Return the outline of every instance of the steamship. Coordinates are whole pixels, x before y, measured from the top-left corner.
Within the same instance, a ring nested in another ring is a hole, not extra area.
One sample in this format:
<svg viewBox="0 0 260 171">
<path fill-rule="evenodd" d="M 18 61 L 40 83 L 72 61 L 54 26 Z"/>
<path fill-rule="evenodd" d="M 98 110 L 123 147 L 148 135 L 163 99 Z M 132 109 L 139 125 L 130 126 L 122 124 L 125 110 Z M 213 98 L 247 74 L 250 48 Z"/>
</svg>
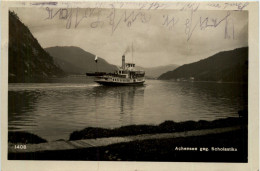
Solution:
<svg viewBox="0 0 260 171">
<path fill-rule="evenodd" d="M 96 76 L 95 81 L 96 82 L 103 85 L 118 86 L 137 85 L 143 85 L 145 81 L 145 71 L 139 70 L 136 69 L 134 63 L 125 63 L 125 55 L 123 55 L 122 58 L 122 65 L 118 70 L 113 73 L 110 73 L 99 76 Z"/>
</svg>

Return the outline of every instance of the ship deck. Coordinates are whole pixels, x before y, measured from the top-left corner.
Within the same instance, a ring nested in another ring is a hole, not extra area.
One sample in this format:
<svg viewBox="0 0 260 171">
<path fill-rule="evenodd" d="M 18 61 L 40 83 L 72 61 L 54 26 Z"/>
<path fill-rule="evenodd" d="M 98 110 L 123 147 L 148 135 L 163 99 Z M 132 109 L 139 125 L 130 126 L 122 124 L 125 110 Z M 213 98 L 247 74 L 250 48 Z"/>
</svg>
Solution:
<svg viewBox="0 0 260 171">
<path fill-rule="evenodd" d="M 121 82 L 109 81 L 99 80 L 94 81 L 102 85 L 111 86 L 134 86 L 143 85 L 145 81 L 131 82 Z"/>
</svg>

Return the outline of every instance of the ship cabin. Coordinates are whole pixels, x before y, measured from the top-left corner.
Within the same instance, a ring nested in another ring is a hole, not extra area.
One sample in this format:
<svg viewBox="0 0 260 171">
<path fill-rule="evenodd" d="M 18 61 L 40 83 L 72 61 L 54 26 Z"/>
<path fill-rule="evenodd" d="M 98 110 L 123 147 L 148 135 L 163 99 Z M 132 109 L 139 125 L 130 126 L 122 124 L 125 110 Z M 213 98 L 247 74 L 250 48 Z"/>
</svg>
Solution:
<svg viewBox="0 0 260 171">
<path fill-rule="evenodd" d="M 123 55 L 122 58 L 122 66 L 118 68 L 118 70 L 113 73 L 109 73 L 109 74 L 102 76 L 96 78 L 99 78 L 95 81 L 101 84 L 115 84 L 115 82 L 117 86 L 119 84 L 126 85 L 130 85 L 143 84 L 145 81 L 144 75 L 145 77 L 145 71 L 137 70 L 136 71 L 135 64 L 133 63 L 125 63 L 125 55 Z"/>
<path fill-rule="evenodd" d="M 130 69 L 135 67 L 135 64 L 133 63 L 127 63 L 125 64 L 126 68 L 129 68 Z"/>
<path fill-rule="evenodd" d="M 135 70 L 135 64 L 133 63 L 127 63 L 123 65 L 122 64 L 122 68 L 121 66 L 120 68 L 117 72 L 118 75 L 116 76 L 123 78 L 128 78 L 132 79 L 144 77 L 145 73 L 144 71 L 139 71 Z"/>
</svg>

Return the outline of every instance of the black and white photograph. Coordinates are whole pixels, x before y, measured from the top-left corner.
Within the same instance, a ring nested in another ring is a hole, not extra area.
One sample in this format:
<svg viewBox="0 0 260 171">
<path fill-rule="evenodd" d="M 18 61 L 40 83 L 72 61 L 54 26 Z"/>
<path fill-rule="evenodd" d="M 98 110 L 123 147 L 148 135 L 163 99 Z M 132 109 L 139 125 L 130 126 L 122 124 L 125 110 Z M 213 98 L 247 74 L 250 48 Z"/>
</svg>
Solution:
<svg viewBox="0 0 260 171">
<path fill-rule="evenodd" d="M 6 126 L 7 132 L 7 161 L 111 161 L 116 163 L 125 162 L 165 162 L 226 163 L 249 163 L 249 116 L 258 115 L 249 111 L 249 72 L 250 68 L 249 43 L 249 2 L 177 2 L 173 3 L 155 2 L 43 2 L 19 2 L 27 5 L 11 6 L 7 8 L 8 42 L 7 46 L 8 74 Z"/>
</svg>

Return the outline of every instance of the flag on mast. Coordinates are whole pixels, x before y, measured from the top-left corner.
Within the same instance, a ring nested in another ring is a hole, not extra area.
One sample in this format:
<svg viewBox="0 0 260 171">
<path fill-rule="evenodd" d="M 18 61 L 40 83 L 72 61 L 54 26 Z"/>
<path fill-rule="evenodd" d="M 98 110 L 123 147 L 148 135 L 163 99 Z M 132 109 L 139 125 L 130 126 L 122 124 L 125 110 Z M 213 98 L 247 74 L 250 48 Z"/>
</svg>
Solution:
<svg viewBox="0 0 260 171">
<path fill-rule="evenodd" d="M 98 59 L 97 54 L 95 57 L 95 61 L 97 64 Z"/>
</svg>

